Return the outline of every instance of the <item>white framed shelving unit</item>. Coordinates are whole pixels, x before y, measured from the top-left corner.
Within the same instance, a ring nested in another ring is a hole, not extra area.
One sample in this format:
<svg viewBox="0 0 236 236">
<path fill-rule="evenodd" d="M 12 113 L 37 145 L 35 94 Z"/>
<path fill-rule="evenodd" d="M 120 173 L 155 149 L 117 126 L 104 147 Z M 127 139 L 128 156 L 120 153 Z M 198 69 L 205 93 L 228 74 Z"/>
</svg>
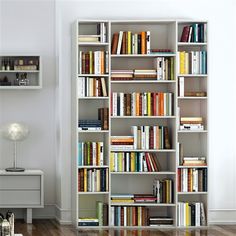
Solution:
<svg viewBox="0 0 236 236">
<path fill-rule="evenodd" d="M 173 224 L 164 227 L 184 227 L 179 222 L 178 202 L 203 202 L 207 220 L 208 208 L 208 192 L 178 192 L 178 170 L 191 167 L 179 165 L 179 142 L 184 143 L 184 155 L 192 155 L 205 156 L 208 164 L 208 148 L 207 107 L 208 97 L 186 97 L 178 95 L 178 80 L 180 76 L 186 78 L 186 89 L 204 89 L 207 93 L 207 74 L 178 74 L 179 63 L 178 58 L 178 50 L 207 50 L 207 43 L 180 42 L 180 37 L 184 26 L 199 23 L 207 24 L 206 21 L 151 20 L 150 20 L 78 20 L 73 24 L 72 41 L 72 166 L 72 211 L 73 221 L 76 227 L 86 228 L 78 225 L 79 218 L 96 218 L 97 200 L 108 205 L 108 222 L 106 226 L 85 226 L 93 228 L 119 228 L 110 221 L 115 207 L 147 207 L 150 216 L 167 217 L 173 220 Z M 131 93 L 136 92 L 140 93 L 151 92 L 157 93 L 161 92 L 173 94 L 173 113 L 169 116 L 113 116 L 111 111 L 112 105 L 112 95 L 114 93 Z M 159 125 L 168 127 L 169 136 L 171 147 L 167 149 L 135 149 L 131 150 L 112 148 L 110 142 L 112 136 L 131 136 L 131 126 L 157 126 Z M 151 31 L 151 49 L 170 49 L 172 53 L 130 54 L 111 54 L 113 33 L 129 31 L 136 33 L 144 31 Z M 111 172 L 110 157 L 113 152 L 153 153 L 160 164 L 161 170 L 157 172 Z M 174 62 L 174 73 L 173 80 L 150 80 L 146 79 L 132 80 L 111 80 L 112 70 L 118 70 L 151 69 L 155 68 L 156 57 L 173 58 Z M 112 203 L 111 194 L 152 194 L 153 182 L 158 179 L 162 181 L 169 179 L 173 181 L 172 202 L 166 203 Z M 78 172 L 82 169 L 104 169 L 108 169 L 108 190 L 103 192 L 80 192 L 79 187 Z M 81 51 L 101 51 L 108 51 L 108 72 L 104 74 L 81 73 Z M 87 141 L 94 142 L 103 142 L 104 158 L 104 166 L 88 165 L 79 165 L 78 157 L 79 149 L 78 143 Z M 104 97 L 100 96 L 78 96 L 81 84 L 77 83 L 82 77 L 93 78 L 105 78 L 108 96 Z M 102 107 L 109 107 L 109 113 L 108 122 L 109 130 L 79 130 L 77 122 L 81 119 L 97 119 L 97 109 Z M 179 130 L 179 116 L 202 116 L 204 120 L 204 130 Z M 92 42 L 79 42 L 78 37 L 83 36 L 97 37 L 97 26 L 102 24 L 106 26 L 106 35 L 105 39 Z M 163 226 L 139 225 L 133 226 L 118 226 L 126 228 L 154 228 Z M 208 169 L 208 167 L 190 166 L 196 169 Z"/>
<path fill-rule="evenodd" d="M 10 84 L 0 84 L 0 90 L 25 89 L 41 89 L 42 87 L 42 60 L 41 56 L 37 55 L 17 55 L 3 54 L 5 55 L 0 55 L 0 60 L 1 64 L 0 69 L 0 79 L 2 82 L 5 78 L 9 83 Z M 26 82 L 25 80 L 26 77 Z"/>
</svg>

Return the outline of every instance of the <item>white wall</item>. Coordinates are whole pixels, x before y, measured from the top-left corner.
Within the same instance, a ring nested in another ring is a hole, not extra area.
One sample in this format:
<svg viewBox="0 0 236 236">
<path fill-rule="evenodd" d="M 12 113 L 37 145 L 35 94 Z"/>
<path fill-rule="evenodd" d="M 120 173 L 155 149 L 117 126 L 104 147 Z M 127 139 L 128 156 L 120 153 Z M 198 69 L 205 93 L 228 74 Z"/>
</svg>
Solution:
<svg viewBox="0 0 236 236">
<path fill-rule="evenodd" d="M 19 154 L 20 164 L 27 168 L 41 168 L 45 173 L 45 202 L 47 206 L 45 210 L 35 212 L 39 217 L 55 215 L 64 223 L 70 222 L 71 197 L 70 130 L 70 106 L 71 98 L 70 94 L 71 76 L 70 72 L 71 66 L 71 24 L 78 18 L 97 19 L 129 19 L 188 18 L 209 20 L 209 70 L 210 74 L 209 93 L 210 97 L 209 101 L 210 159 L 210 211 L 210 222 L 224 222 L 231 221 L 236 222 L 236 187 L 235 164 L 236 153 L 234 137 L 236 130 L 235 120 L 236 116 L 233 104 L 236 100 L 235 66 L 236 62 L 235 56 L 236 50 L 235 44 L 236 40 L 235 15 L 236 4 L 234 0 L 215 1 L 193 0 L 137 0 L 123 1 L 113 0 L 108 1 L 93 0 L 63 1 L 17 0 L 1 0 L 0 5 L 0 53 L 33 53 L 43 55 L 43 89 L 38 91 L 0 91 L 0 124 L 12 120 L 23 121 L 30 126 L 31 136 L 19 146 Z M 11 147 L 9 143 L 0 139 L 0 169 L 11 165 Z"/>
<path fill-rule="evenodd" d="M 18 145 L 18 155 L 19 165 L 27 168 L 42 169 L 45 174 L 45 201 L 46 207 L 44 211 L 33 211 L 34 215 L 40 217 L 54 217 L 56 179 L 55 171 L 56 167 L 55 162 L 56 158 L 55 153 L 55 61 L 55 5 L 53 1 L 19 1 L 0 1 L 1 10 L 0 15 L 0 53 L 25 54 L 33 54 L 42 56 L 42 62 L 43 72 L 42 76 L 43 82 L 43 89 L 39 90 L 23 90 L 19 91 L 15 90 L 10 90 L 6 91 L 0 90 L 0 125 L 10 121 L 20 121 L 28 124 L 30 131 L 30 136 L 23 142 Z M 4 168 L 12 166 L 13 146 L 7 141 L 0 139 L 0 168 Z"/>
<path fill-rule="evenodd" d="M 210 222 L 214 223 L 231 221 L 236 223 L 236 177 L 235 173 L 236 165 L 236 150 L 234 134 L 236 131 L 236 127 L 235 123 L 236 115 L 234 107 L 232 103 L 236 101 L 236 82 L 235 69 L 236 61 L 235 56 L 236 48 L 235 44 L 236 40 L 235 34 L 236 30 L 235 26 L 236 20 L 235 15 L 236 5 L 234 0 L 217 1 L 211 0 L 207 1 L 201 0 L 173 0 L 119 1 L 115 0 L 105 1 L 79 1 L 57 1 L 57 28 L 61 29 L 57 37 L 60 41 L 59 47 L 60 49 L 60 87 L 63 87 L 64 96 L 61 110 L 69 111 L 62 114 L 63 120 L 62 127 L 66 130 L 70 130 L 70 114 L 69 110 L 70 96 L 70 64 L 71 56 L 70 52 L 71 48 L 71 25 L 77 18 L 86 19 L 146 19 L 169 18 L 182 18 L 205 19 L 209 21 L 209 72 L 210 76 L 209 87 L 209 129 L 210 133 L 209 137 L 210 165 L 209 192 L 210 206 Z M 62 156 L 67 157 L 65 162 L 68 174 L 64 176 L 64 181 L 70 181 L 69 167 L 68 164 L 70 157 L 70 150 L 64 150 Z M 70 133 L 66 132 L 62 139 L 70 146 Z M 70 196 L 64 198 L 64 204 L 69 206 Z"/>
</svg>

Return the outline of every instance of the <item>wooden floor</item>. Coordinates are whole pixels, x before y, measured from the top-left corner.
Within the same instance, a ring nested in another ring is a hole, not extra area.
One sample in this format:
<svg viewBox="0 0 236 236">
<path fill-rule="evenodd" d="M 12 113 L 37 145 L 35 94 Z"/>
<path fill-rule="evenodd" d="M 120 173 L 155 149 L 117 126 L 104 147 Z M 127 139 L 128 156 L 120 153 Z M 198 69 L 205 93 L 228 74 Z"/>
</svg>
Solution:
<svg viewBox="0 0 236 236">
<path fill-rule="evenodd" d="M 56 221 L 52 220 L 33 220 L 33 224 L 27 224 L 22 220 L 17 220 L 15 224 L 15 233 L 20 233 L 24 236 L 79 236 L 77 235 L 86 236 L 130 236 L 174 236 L 211 236 L 215 235 L 224 236 L 236 236 L 236 225 L 219 226 L 219 225 L 215 226 L 211 226 L 205 229 L 188 229 L 190 230 L 182 229 L 178 229 L 148 230 L 96 230 L 81 230 L 77 231 L 73 226 L 63 226 L 59 225 Z"/>
</svg>

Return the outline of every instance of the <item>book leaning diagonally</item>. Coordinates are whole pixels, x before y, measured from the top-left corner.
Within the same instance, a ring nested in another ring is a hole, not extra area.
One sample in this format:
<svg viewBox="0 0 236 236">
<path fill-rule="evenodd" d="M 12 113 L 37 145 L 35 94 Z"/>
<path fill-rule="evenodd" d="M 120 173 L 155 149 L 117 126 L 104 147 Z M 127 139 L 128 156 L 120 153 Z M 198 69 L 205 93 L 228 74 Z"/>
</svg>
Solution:
<svg viewBox="0 0 236 236">
<path fill-rule="evenodd" d="M 118 43 L 117 50 L 117 54 L 120 54 L 121 50 L 122 41 L 123 35 L 123 31 L 120 31 L 119 34 Z"/>
</svg>

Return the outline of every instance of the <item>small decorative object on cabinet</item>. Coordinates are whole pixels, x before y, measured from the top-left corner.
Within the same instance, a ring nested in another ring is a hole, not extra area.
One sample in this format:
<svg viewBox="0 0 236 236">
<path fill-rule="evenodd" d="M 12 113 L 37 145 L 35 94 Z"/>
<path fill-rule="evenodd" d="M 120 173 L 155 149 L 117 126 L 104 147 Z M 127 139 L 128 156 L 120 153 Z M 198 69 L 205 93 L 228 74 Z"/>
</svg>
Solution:
<svg viewBox="0 0 236 236">
<path fill-rule="evenodd" d="M 15 172 L 20 172 L 26 170 L 23 168 L 18 167 L 17 162 L 17 142 L 22 141 L 29 135 L 29 131 L 28 127 L 24 124 L 14 122 L 16 123 L 12 123 L 4 125 L 0 130 L 1 135 L 6 139 L 14 142 L 14 152 L 13 167 L 7 168 L 6 167 L 6 171 Z"/>
<path fill-rule="evenodd" d="M 207 22 L 203 21 L 155 20 L 77 20 L 73 26 L 72 75 L 72 131 L 73 195 L 73 219 L 76 227 L 170 227 L 203 226 L 207 225 L 207 175 L 208 171 L 207 126 Z"/>
<path fill-rule="evenodd" d="M 1 67 L 0 68 L 0 89 L 38 89 L 42 88 L 42 80 L 41 76 L 42 70 L 41 57 L 32 55 L 28 56 L 2 55 L 0 58 Z"/>
</svg>

